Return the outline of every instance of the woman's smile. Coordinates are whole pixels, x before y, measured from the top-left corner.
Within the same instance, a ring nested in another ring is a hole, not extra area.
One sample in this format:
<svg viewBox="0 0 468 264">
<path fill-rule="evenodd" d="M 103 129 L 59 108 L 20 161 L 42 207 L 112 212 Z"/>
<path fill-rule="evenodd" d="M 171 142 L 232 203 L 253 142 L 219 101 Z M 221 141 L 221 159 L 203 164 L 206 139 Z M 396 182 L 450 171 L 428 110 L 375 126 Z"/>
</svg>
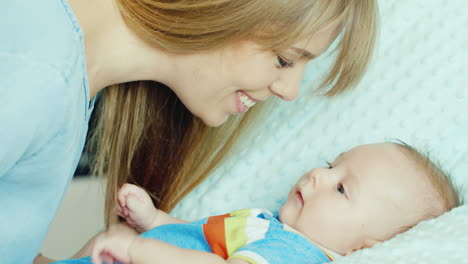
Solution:
<svg viewBox="0 0 468 264">
<path fill-rule="evenodd" d="M 245 93 L 241 91 L 237 91 L 236 94 L 236 101 L 237 109 L 238 113 L 244 113 L 246 112 L 252 107 L 256 104 L 256 100 L 255 100 Z"/>
</svg>

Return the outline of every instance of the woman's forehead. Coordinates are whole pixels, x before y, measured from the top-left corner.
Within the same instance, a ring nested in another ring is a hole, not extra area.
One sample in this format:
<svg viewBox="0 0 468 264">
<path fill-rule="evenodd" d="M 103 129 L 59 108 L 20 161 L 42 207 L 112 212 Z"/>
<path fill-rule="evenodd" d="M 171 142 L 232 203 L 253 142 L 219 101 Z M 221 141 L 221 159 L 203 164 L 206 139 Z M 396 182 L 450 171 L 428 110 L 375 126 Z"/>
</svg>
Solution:
<svg viewBox="0 0 468 264">
<path fill-rule="evenodd" d="M 322 29 L 314 33 L 313 34 L 295 42 L 289 49 L 298 51 L 305 55 L 311 55 L 315 58 L 324 53 L 337 37 L 340 31 L 339 24 L 331 24 L 326 26 Z"/>
</svg>

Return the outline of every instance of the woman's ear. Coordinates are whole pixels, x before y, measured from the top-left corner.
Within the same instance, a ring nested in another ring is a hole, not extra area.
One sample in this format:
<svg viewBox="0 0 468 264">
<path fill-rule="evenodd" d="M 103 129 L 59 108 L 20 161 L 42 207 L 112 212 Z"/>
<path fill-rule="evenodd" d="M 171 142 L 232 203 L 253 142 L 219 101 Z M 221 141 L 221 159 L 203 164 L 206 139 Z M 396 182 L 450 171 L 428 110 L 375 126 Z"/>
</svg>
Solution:
<svg viewBox="0 0 468 264">
<path fill-rule="evenodd" d="M 380 240 L 368 238 L 363 241 L 360 247 L 355 248 L 345 253 L 345 256 L 349 255 L 355 251 L 358 250 L 366 248 L 370 248 L 376 244 L 384 241 Z"/>
</svg>

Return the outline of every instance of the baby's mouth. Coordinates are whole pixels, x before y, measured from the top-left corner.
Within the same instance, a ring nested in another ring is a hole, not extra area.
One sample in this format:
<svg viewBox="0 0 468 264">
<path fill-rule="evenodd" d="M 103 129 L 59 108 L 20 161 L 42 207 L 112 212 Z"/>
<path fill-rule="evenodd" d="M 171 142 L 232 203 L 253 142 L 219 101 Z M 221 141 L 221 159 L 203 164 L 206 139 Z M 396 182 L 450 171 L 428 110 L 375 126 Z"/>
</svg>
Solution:
<svg viewBox="0 0 468 264">
<path fill-rule="evenodd" d="M 299 188 L 296 189 L 296 194 L 295 194 L 297 198 L 299 201 L 300 206 L 302 207 L 304 204 L 304 200 L 301 192 Z"/>
</svg>

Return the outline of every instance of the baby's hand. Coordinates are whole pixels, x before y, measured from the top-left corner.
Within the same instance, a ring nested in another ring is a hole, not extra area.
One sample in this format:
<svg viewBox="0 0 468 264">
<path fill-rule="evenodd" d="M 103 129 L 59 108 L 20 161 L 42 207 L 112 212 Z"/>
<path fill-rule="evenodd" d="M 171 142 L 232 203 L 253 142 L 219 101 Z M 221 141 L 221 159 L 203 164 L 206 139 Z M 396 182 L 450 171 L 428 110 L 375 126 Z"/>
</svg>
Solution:
<svg viewBox="0 0 468 264">
<path fill-rule="evenodd" d="M 123 263 L 131 263 L 131 258 L 129 250 L 131 245 L 134 240 L 138 239 L 137 233 L 132 229 L 125 225 L 119 224 L 110 227 L 108 231 L 102 233 L 97 236 L 93 247 L 91 256 L 93 264 L 112 263 L 116 262 Z"/>
<path fill-rule="evenodd" d="M 151 199 L 147 192 L 141 188 L 135 185 L 129 184 L 124 184 L 120 189 L 117 195 L 117 211 L 118 215 L 124 218 L 130 226 L 134 228 L 141 233 L 146 231 L 152 228 L 152 225 L 156 218 L 156 209 L 153 204 Z"/>
</svg>

